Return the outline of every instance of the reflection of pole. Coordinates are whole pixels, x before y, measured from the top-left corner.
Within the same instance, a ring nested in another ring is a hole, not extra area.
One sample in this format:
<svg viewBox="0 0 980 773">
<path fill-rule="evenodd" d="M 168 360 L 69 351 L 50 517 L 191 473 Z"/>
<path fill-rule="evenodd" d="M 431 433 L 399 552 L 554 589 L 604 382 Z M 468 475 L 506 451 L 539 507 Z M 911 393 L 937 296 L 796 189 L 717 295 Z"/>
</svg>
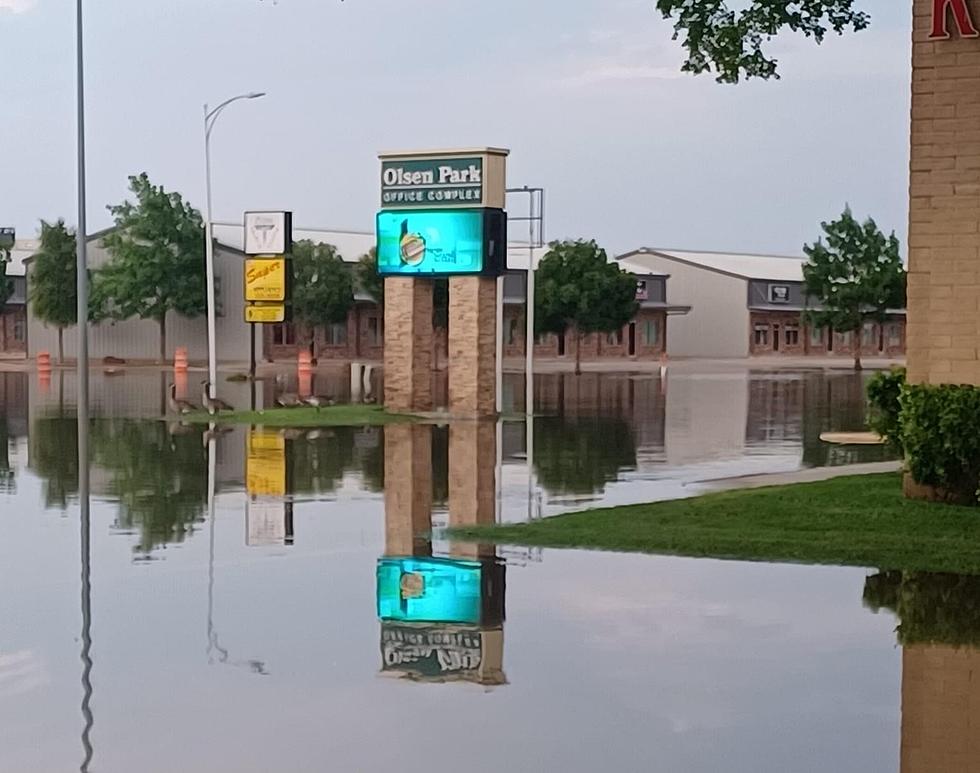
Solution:
<svg viewBox="0 0 980 773">
<path fill-rule="evenodd" d="M 209 523 L 209 554 L 208 577 L 208 618 L 207 623 L 208 645 L 207 651 L 209 662 L 213 662 L 212 651 L 216 648 L 226 659 L 227 653 L 218 646 L 216 633 L 214 629 L 213 620 L 214 557 L 215 539 L 215 500 L 216 478 L 216 439 L 212 433 L 208 438 L 208 470 L 207 493 L 207 508 Z"/>
<path fill-rule="evenodd" d="M 76 271 L 78 345 L 76 368 L 77 391 L 78 461 L 80 523 L 82 642 L 81 658 L 83 667 L 81 680 L 83 689 L 81 708 L 84 724 L 81 738 L 84 754 L 80 769 L 81 773 L 87 773 L 93 757 L 93 749 L 90 738 L 94 720 L 91 704 L 93 689 L 91 678 L 93 664 L 91 656 L 90 510 L 88 434 L 89 430 L 89 387 L 87 326 L 88 310 L 87 246 L 84 101 L 83 0 L 76 0 L 76 34 L 78 165 L 78 220 L 76 232 Z"/>
</svg>

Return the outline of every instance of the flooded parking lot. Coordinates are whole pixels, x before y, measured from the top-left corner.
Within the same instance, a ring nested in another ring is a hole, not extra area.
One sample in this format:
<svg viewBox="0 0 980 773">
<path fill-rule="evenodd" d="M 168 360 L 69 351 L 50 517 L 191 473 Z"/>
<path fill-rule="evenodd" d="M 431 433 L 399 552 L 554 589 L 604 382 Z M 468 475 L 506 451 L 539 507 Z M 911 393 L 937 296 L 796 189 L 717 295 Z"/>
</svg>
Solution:
<svg viewBox="0 0 980 773">
<path fill-rule="evenodd" d="M 570 509 L 691 495 L 707 481 L 754 473 L 883 459 L 883 448 L 826 447 L 819 433 L 864 427 L 863 376 L 847 373 L 745 371 L 720 373 L 542 375 L 538 379 L 530 450 L 522 403 L 523 380 L 507 377 L 504 422 L 278 431 L 248 426 L 217 433 L 161 419 L 168 376 L 152 372 L 92 377 L 90 585 L 82 582 L 73 380 L 66 372 L 42 389 L 33 374 L 0 373 L 0 727 L 0 771 L 187 771 L 429 770 L 452 765 L 472 770 L 861 771 L 946 771 L 943 760 L 974 749 L 968 674 L 977 667 L 974 578 L 903 573 L 894 567 L 833 568 L 449 544 L 429 527 L 542 517 Z M 229 400 L 246 404 L 249 385 L 228 385 Z"/>
</svg>

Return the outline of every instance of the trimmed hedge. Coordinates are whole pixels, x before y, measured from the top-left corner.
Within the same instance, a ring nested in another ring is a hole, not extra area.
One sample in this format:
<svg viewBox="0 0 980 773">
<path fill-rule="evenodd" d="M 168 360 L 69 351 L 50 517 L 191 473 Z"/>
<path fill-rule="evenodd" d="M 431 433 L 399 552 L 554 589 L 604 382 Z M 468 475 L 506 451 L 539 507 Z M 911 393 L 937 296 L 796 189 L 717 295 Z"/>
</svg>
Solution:
<svg viewBox="0 0 980 773">
<path fill-rule="evenodd" d="M 917 483 L 931 486 L 954 495 L 956 499 L 976 503 L 978 486 L 980 486 L 980 388 L 970 385 L 952 385 L 906 384 L 901 390 L 900 438 L 905 451 L 909 472 Z"/>
</svg>

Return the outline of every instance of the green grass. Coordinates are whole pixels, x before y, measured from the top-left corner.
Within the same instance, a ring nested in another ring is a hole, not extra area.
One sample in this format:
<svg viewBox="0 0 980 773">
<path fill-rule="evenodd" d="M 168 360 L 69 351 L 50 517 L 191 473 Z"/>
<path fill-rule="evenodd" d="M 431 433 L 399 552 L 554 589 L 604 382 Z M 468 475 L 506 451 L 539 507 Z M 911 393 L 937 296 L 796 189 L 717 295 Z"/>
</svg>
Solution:
<svg viewBox="0 0 980 773">
<path fill-rule="evenodd" d="M 220 424 L 252 424 L 276 427 L 358 426 L 379 425 L 417 421 L 417 417 L 405 414 L 389 413 L 382 406 L 368 405 L 344 404 L 324 407 L 319 410 L 309 407 L 283 408 L 273 408 L 257 411 L 247 411 L 225 412 L 213 417 L 204 412 L 196 412 L 185 415 L 183 419 L 190 423 L 206 424 L 213 421 Z"/>
<path fill-rule="evenodd" d="M 843 477 L 820 482 L 717 493 L 689 499 L 578 512 L 524 524 L 491 526 L 448 530 L 450 539 L 560 548 L 578 548 L 742 560 L 844 565 L 938 572 L 980 573 L 980 510 L 907 500 L 902 496 L 900 475 L 881 474 Z"/>
</svg>

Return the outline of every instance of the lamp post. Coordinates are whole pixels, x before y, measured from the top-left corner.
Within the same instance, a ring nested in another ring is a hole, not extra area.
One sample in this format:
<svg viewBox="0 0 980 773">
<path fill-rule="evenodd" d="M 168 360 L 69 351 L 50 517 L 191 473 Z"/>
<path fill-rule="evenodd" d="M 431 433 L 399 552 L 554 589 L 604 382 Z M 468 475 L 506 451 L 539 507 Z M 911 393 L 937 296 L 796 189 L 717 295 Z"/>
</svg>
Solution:
<svg viewBox="0 0 980 773">
<path fill-rule="evenodd" d="M 209 394 L 211 398 L 216 397 L 217 368 L 216 361 L 216 332 L 214 287 L 215 281 L 213 246 L 211 176 L 210 137 L 215 123 L 220 113 L 229 105 L 239 100 L 256 99 L 265 96 L 265 92 L 253 92 L 239 95 L 226 100 L 211 110 L 204 104 L 204 125 L 206 176 L 206 219 L 205 226 L 206 248 L 207 315 Z"/>
</svg>

